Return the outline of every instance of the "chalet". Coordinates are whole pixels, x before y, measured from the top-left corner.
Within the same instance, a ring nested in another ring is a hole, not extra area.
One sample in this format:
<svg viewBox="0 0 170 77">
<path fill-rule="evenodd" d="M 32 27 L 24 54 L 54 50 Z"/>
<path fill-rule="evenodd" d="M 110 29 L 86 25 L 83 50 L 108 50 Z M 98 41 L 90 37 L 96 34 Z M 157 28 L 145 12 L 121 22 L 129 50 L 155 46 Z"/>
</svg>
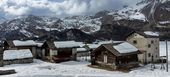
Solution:
<svg viewBox="0 0 170 77">
<path fill-rule="evenodd" d="M 138 48 L 141 52 L 142 53 L 138 55 L 139 60 L 140 62 L 146 64 L 144 63 L 156 62 L 158 61 L 160 57 L 159 56 L 159 34 L 155 32 L 149 31 L 142 32 L 138 32 L 134 31 L 135 32 L 130 32 L 132 33 L 128 34 L 126 41 Z"/>
<path fill-rule="evenodd" d="M 30 50 L 28 49 L 21 49 L 19 50 L 5 50 L 3 54 L 3 65 L 16 64 L 30 63 L 34 62 L 33 61 L 33 56 Z"/>
<path fill-rule="evenodd" d="M 7 50 L 13 50 L 26 49 L 30 49 L 35 59 L 36 57 L 36 50 L 37 44 L 32 40 L 23 41 L 17 40 L 13 40 L 9 41 L 5 41 L 4 44 L 4 49 Z"/>
<path fill-rule="evenodd" d="M 98 65 L 98 66 L 110 68 L 116 70 L 116 69 L 127 68 L 131 68 L 138 65 L 138 60 L 137 55 L 139 52 L 139 50 L 135 47 L 129 43 L 125 42 L 123 42 L 121 43 L 105 44 L 104 44 L 100 46 L 92 52 L 91 59 L 92 57 L 92 65 Z"/>
<path fill-rule="evenodd" d="M 42 46 L 43 59 L 46 59 L 51 61 L 52 62 L 59 62 L 71 60 L 75 60 L 76 58 L 76 48 L 78 48 L 82 46 L 83 44 L 82 42 L 68 41 L 56 41 L 52 42 L 50 41 L 46 41 Z"/>
</svg>

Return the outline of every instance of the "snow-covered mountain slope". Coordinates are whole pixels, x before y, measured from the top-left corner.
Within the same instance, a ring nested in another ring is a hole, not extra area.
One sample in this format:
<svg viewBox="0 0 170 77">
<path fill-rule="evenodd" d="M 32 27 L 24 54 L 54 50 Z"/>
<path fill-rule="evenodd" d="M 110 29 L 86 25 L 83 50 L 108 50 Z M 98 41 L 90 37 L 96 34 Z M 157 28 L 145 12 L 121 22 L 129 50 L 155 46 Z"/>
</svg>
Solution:
<svg viewBox="0 0 170 77">
<path fill-rule="evenodd" d="M 132 29 L 137 30 L 151 30 L 154 28 L 146 25 L 149 23 L 148 17 L 150 12 L 152 1 L 153 0 L 143 0 L 134 5 L 129 5 L 123 6 L 123 9 L 119 10 L 110 11 L 104 10 L 106 11 L 101 11 L 91 16 L 74 16 L 63 18 L 52 17 L 38 16 L 28 15 L 30 16 L 21 16 L 11 20 L 8 20 L 0 24 L 0 39 L 3 38 L 11 38 L 11 36 L 15 36 L 23 38 L 38 38 L 42 37 L 46 39 L 50 33 L 57 39 L 62 39 L 68 40 L 70 37 L 72 40 L 77 39 L 81 39 L 85 37 L 87 38 L 91 38 L 91 34 L 93 37 L 101 39 L 97 36 L 99 36 L 103 39 L 111 39 L 116 38 L 118 41 L 118 37 L 122 38 L 122 34 L 128 30 L 128 32 L 132 30 Z M 66 36 L 71 32 L 74 36 Z M 165 23 L 163 19 L 163 21 L 159 23 Z M 163 1 L 162 4 L 167 2 Z M 159 12 L 161 12 L 160 9 Z M 168 15 L 168 14 L 169 13 L 165 14 Z M 16 38 L 14 39 L 19 39 L 17 38 Z M 78 32 L 77 34 L 75 33 Z"/>
<path fill-rule="evenodd" d="M 124 6 L 124 8 L 120 10 L 114 11 L 107 14 L 109 15 L 113 15 L 114 16 L 114 20 L 119 20 L 124 19 L 133 20 L 137 19 L 135 20 L 141 20 L 146 21 L 147 20 L 144 14 L 141 13 L 141 9 L 143 9 L 147 4 L 148 6 L 148 2 L 140 2 L 142 3 L 138 3 L 135 5 Z"/>
<path fill-rule="evenodd" d="M 30 16 L 25 16 L 16 18 L 12 20 L 7 21 L 1 24 L 0 26 L 1 30 L 10 31 L 8 30 L 13 30 L 22 29 L 22 33 L 24 29 L 29 29 L 27 28 L 34 27 L 36 29 L 43 29 L 47 31 L 54 30 L 62 31 L 66 29 L 73 29 L 71 28 L 79 29 L 85 32 L 89 33 L 94 32 L 100 30 L 100 27 L 101 23 L 99 18 L 93 19 L 92 19 L 88 16 L 77 16 L 66 18 L 61 19 L 57 18 L 44 17 L 29 15 Z"/>
</svg>

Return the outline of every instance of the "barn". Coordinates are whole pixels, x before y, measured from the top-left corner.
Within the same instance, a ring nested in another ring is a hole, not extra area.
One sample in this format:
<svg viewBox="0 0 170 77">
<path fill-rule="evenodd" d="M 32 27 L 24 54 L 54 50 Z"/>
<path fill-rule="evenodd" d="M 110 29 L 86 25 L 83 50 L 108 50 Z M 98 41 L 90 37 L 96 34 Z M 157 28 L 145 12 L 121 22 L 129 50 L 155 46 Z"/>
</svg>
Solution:
<svg viewBox="0 0 170 77">
<path fill-rule="evenodd" d="M 43 59 L 46 60 L 50 60 L 52 62 L 61 62 L 71 60 L 75 60 L 76 58 L 76 48 L 78 48 L 84 45 L 82 42 L 68 41 L 52 41 L 54 42 L 50 41 L 46 41 L 42 46 Z"/>
<path fill-rule="evenodd" d="M 118 69 L 127 68 L 129 68 L 127 69 L 132 68 L 138 65 L 138 59 L 137 55 L 140 53 L 138 49 L 129 43 L 125 42 L 122 42 L 120 43 L 104 44 L 100 46 L 93 51 L 91 57 L 92 59 L 91 63 L 92 61 L 92 65 L 96 65 L 98 66 L 110 68 L 115 70 Z"/>
<path fill-rule="evenodd" d="M 35 41 L 31 40 L 22 41 L 20 40 L 7 40 L 9 41 L 5 41 L 4 44 L 4 50 L 13 50 L 26 49 L 30 49 L 35 59 L 36 57 L 36 49 L 37 45 Z"/>
</svg>

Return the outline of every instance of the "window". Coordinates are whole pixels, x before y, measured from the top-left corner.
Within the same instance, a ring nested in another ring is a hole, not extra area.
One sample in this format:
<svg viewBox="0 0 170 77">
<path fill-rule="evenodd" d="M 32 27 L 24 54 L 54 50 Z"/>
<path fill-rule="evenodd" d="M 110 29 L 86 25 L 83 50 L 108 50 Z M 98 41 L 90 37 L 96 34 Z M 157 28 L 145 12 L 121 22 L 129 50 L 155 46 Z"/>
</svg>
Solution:
<svg viewBox="0 0 170 77">
<path fill-rule="evenodd" d="M 151 43 L 152 44 L 155 42 L 152 40 Z"/>
<path fill-rule="evenodd" d="M 107 63 L 107 55 L 104 55 L 104 63 Z"/>
<path fill-rule="evenodd" d="M 158 47 L 155 48 L 158 49 Z"/>
<path fill-rule="evenodd" d="M 134 39 L 133 44 L 137 44 L 137 41 L 135 40 Z"/>
<path fill-rule="evenodd" d="M 151 53 L 148 53 L 148 57 L 151 57 Z"/>
<path fill-rule="evenodd" d="M 156 59 L 158 57 L 156 54 Z"/>
<path fill-rule="evenodd" d="M 148 48 L 152 47 L 151 46 L 151 44 L 148 44 Z"/>
</svg>

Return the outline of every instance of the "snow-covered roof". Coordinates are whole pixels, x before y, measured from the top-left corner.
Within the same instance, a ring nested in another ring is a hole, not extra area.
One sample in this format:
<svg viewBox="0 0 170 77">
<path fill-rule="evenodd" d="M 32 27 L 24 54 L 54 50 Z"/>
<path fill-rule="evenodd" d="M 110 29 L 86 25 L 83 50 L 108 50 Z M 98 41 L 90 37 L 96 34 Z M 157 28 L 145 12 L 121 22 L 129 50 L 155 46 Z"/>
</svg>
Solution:
<svg viewBox="0 0 170 77">
<path fill-rule="evenodd" d="M 37 43 L 35 44 L 39 47 L 42 47 L 43 43 Z"/>
<path fill-rule="evenodd" d="M 116 41 L 110 40 L 108 41 L 101 41 L 97 43 L 101 45 L 104 44 L 115 43 L 119 43 L 123 41 Z"/>
<path fill-rule="evenodd" d="M 147 35 L 154 36 L 159 36 L 159 33 L 157 32 L 147 31 L 143 32 Z"/>
<path fill-rule="evenodd" d="M 77 52 L 81 52 L 86 51 L 88 50 L 85 48 L 77 48 Z"/>
<path fill-rule="evenodd" d="M 90 49 L 94 49 L 99 47 L 101 45 L 99 44 L 86 44 L 88 45 Z"/>
<path fill-rule="evenodd" d="M 33 56 L 30 50 L 28 49 L 22 49 L 20 50 L 5 50 L 3 54 L 3 60 L 9 60 L 18 59 L 29 58 L 33 57 Z"/>
<path fill-rule="evenodd" d="M 69 41 L 56 41 L 58 42 L 54 42 L 55 47 L 58 48 L 68 48 L 77 47 L 81 47 L 85 45 L 81 42 Z"/>
<path fill-rule="evenodd" d="M 129 53 L 138 51 L 138 49 L 134 46 L 127 42 L 123 42 L 123 43 L 113 46 L 113 48 L 114 48 L 120 53 Z"/>
<path fill-rule="evenodd" d="M 15 46 L 36 46 L 36 42 L 32 40 L 22 41 L 18 40 L 14 40 L 13 42 Z"/>
</svg>

